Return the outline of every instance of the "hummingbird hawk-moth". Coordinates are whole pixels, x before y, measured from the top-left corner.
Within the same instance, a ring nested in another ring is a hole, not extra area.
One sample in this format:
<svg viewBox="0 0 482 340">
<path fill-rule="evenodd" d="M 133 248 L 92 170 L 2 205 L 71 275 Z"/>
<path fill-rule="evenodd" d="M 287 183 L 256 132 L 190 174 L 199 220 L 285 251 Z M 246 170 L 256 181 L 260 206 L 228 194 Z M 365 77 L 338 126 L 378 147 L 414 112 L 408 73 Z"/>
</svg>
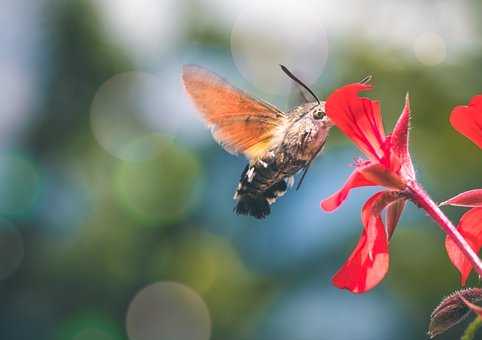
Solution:
<svg viewBox="0 0 482 340">
<path fill-rule="evenodd" d="M 243 91 L 232 86 L 219 76 L 199 66 L 185 65 L 183 69 L 182 78 L 185 88 L 211 130 L 214 139 L 222 145 L 224 149 L 233 154 L 244 154 L 249 161 L 244 170 L 234 196 L 236 203 L 234 210 L 237 214 L 250 215 L 261 219 L 270 214 L 272 204 L 287 191 L 288 186 L 293 184 L 293 176 L 303 170 L 305 170 L 298 185 L 298 189 L 313 159 L 322 151 L 332 124 L 325 113 L 325 102 L 319 100 L 317 96 L 285 67 L 280 65 L 283 71 L 313 96 L 314 101 L 307 100 L 304 104 L 297 106 L 285 113 L 267 102 L 254 98 Z"/>
</svg>

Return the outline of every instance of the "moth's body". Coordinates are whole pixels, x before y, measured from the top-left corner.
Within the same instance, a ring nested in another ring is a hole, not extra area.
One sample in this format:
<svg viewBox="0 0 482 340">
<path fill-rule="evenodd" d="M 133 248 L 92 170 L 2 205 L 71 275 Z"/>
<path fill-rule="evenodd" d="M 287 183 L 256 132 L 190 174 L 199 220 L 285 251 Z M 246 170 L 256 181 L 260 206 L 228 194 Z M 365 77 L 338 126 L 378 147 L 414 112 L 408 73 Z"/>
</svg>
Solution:
<svg viewBox="0 0 482 340">
<path fill-rule="evenodd" d="M 234 196 L 236 203 L 235 211 L 239 214 L 244 214 L 262 218 L 270 213 L 270 206 L 279 197 L 285 193 L 295 174 L 301 170 L 306 169 L 323 147 L 332 124 L 324 113 L 324 102 L 310 102 L 296 107 L 286 113 L 282 112 L 269 104 L 253 98 L 229 85 L 219 77 L 208 71 L 196 66 L 185 66 L 183 72 L 184 85 L 207 122 L 211 127 L 214 138 L 230 153 L 244 153 L 249 161 L 241 176 L 240 182 Z"/>
<path fill-rule="evenodd" d="M 250 214 L 261 219 L 270 212 L 270 205 L 286 192 L 287 188 L 294 182 L 293 176 L 301 170 L 306 168 L 313 159 L 317 156 L 324 146 L 331 124 L 326 116 L 321 119 L 314 119 L 312 115 L 306 113 L 318 108 L 324 109 L 324 103 L 318 105 L 315 101 L 297 107 L 287 113 L 289 118 L 286 129 L 280 129 L 279 141 L 263 155 L 246 166 L 243 172 L 234 197 L 237 201 L 236 212 L 240 214 Z"/>
</svg>

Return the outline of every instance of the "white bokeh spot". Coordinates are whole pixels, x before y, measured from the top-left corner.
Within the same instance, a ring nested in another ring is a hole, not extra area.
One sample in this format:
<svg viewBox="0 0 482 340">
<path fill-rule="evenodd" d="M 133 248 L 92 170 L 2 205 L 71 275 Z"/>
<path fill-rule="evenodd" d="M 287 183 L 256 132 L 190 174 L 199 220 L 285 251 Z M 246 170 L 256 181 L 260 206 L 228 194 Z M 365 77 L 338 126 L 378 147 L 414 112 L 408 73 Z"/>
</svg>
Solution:
<svg viewBox="0 0 482 340">
<path fill-rule="evenodd" d="M 141 63 L 147 60 L 155 60 L 161 55 L 169 51 L 176 43 L 180 36 L 181 28 L 179 24 L 180 15 L 182 12 L 179 8 L 180 2 L 173 0 L 96 0 L 92 2 L 99 10 L 105 24 L 104 28 L 111 41 L 122 47 L 137 61 Z"/>
<path fill-rule="evenodd" d="M 173 282 L 159 282 L 148 286 L 141 290 L 134 298 L 129 306 L 127 314 L 127 333 L 130 340 L 209 340 L 211 332 L 211 323 L 208 309 L 205 303 L 199 295 L 190 288 L 184 285 Z"/>
<path fill-rule="evenodd" d="M 259 89 L 265 92 L 275 94 L 286 94 L 290 88 L 290 83 L 279 69 L 279 64 L 284 64 L 307 83 L 311 84 L 317 81 L 324 69 L 328 54 L 328 46 L 326 34 L 322 24 L 322 20 L 316 9 L 303 2 L 293 1 L 271 1 L 248 2 L 245 9 L 241 12 L 234 24 L 231 36 L 231 50 L 235 64 L 243 76 Z"/>
<path fill-rule="evenodd" d="M 443 38 L 439 35 L 435 33 L 431 32 L 426 32 L 416 37 L 413 48 L 416 57 L 419 62 L 425 65 L 432 66 L 440 64 L 445 61 L 447 55 L 446 48 L 446 44 Z"/>
<path fill-rule="evenodd" d="M 97 92 L 91 107 L 91 125 L 95 138 L 104 149 L 117 158 L 130 161 L 142 161 L 155 158 L 158 154 L 161 139 L 160 132 L 150 126 L 145 117 L 159 113 L 162 103 L 156 95 L 161 89 L 160 79 L 154 75 L 141 72 L 129 72 L 116 75 L 104 83 Z"/>
</svg>

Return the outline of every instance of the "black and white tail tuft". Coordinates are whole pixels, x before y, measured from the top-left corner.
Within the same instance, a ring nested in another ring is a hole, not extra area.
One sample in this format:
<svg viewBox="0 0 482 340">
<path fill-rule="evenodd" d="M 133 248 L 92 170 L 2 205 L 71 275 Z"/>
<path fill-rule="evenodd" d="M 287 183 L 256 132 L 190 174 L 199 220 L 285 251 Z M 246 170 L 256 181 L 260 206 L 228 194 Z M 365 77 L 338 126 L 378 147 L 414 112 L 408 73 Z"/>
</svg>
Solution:
<svg viewBox="0 0 482 340">
<path fill-rule="evenodd" d="M 271 211 L 270 205 L 268 201 L 261 193 L 255 194 L 246 193 L 244 194 L 240 194 L 236 205 L 235 210 L 236 214 L 243 215 L 249 215 L 259 219 L 265 218 Z"/>
<path fill-rule="evenodd" d="M 242 176 L 234 197 L 237 202 L 234 210 L 237 214 L 244 215 L 249 215 L 259 219 L 265 218 L 271 211 L 270 205 L 272 204 L 285 193 L 288 187 L 286 180 L 276 181 L 269 175 L 274 170 L 263 166 L 261 168 L 248 165 L 243 172 Z"/>
</svg>

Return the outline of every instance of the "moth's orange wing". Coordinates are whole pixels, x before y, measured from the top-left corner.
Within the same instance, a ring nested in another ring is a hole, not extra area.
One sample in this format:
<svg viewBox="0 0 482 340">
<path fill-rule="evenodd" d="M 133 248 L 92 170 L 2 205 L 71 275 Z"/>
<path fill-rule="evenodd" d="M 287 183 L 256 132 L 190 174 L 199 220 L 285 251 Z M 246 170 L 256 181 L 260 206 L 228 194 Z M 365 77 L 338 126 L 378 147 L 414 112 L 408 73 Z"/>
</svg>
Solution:
<svg viewBox="0 0 482 340">
<path fill-rule="evenodd" d="M 204 118 L 212 129 L 213 136 L 228 152 L 245 154 L 250 159 L 260 158 L 269 148 L 277 143 L 287 122 L 287 118 L 280 110 L 269 104 L 253 98 L 242 91 L 233 87 L 220 77 L 200 67 L 186 64 L 183 68 L 182 78 L 186 89 Z"/>
</svg>

